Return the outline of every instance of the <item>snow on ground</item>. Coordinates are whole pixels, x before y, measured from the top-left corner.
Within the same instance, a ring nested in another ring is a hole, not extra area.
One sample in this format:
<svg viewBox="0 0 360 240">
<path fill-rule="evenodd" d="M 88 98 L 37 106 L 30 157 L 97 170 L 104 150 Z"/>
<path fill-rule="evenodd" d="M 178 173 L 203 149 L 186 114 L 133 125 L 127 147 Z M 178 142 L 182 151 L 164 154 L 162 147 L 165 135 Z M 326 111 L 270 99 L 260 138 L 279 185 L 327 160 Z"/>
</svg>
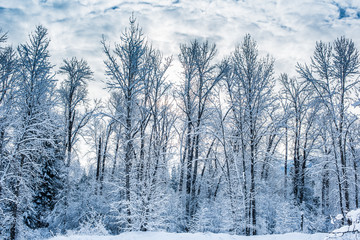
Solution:
<svg viewBox="0 0 360 240">
<path fill-rule="evenodd" d="M 60 236 L 54 237 L 47 240 L 324 240 L 328 234 L 324 233 L 311 234 L 295 233 L 291 233 L 279 235 L 263 235 L 247 237 L 245 236 L 240 236 L 225 234 L 203 233 L 176 233 L 154 232 L 129 232 L 114 236 L 96 236 L 82 235 Z"/>
</svg>

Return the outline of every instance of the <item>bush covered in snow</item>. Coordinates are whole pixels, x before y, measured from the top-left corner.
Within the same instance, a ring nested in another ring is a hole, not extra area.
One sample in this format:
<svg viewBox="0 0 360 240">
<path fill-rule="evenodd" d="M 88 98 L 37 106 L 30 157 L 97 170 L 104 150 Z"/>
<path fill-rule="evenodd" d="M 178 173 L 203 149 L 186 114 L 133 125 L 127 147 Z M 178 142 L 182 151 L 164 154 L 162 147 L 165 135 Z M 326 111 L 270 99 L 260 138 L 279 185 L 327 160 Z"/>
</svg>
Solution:
<svg viewBox="0 0 360 240">
<path fill-rule="evenodd" d="M 345 222 L 350 223 L 350 225 L 343 226 L 340 228 L 336 229 L 332 232 L 331 232 L 327 238 L 327 240 L 334 240 L 338 239 L 345 240 L 355 240 L 360 239 L 360 209 L 356 209 L 351 211 L 346 214 L 346 217 Z M 340 220 L 340 217 L 336 217 L 339 218 Z"/>
<path fill-rule="evenodd" d="M 92 212 L 89 212 L 84 221 L 81 222 L 79 228 L 75 231 L 68 231 L 68 234 L 73 235 L 71 234 L 80 235 L 95 235 L 102 236 L 109 235 L 109 233 L 105 227 L 104 220 L 102 215 L 94 211 L 90 211 Z"/>
</svg>

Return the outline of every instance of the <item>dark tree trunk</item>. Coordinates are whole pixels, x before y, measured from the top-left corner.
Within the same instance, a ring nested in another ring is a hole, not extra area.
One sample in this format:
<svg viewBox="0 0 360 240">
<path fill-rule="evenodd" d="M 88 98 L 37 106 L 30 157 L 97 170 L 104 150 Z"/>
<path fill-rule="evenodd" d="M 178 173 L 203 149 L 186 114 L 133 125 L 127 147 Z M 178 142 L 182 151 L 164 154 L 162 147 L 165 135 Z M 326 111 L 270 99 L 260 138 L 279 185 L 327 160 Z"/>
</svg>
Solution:
<svg viewBox="0 0 360 240">
<path fill-rule="evenodd" d="M 132 162 L 133 150 L 132 128 L 131 115 L 131 109 L 130 102 L 131 104 L 131 99 L 127 99 L 127 105 L 126 110 L 127 108 L 126 123 L 126 130 L 125 142 L 126 140 L 125 149 L 125 196 L 127 203 L 127 208 L 126 210 L 128 218 L 127 219 L 128 226 L 131 226 L 132 222 L 131 217 L 131 211 L 130 207 L 131 195 L 130 183 Z M 127 96 L 131 96 L 131 92 L 127 94 L 129 95 Z"/>
<path fill-rule="evenodd" d="M 101 169 L 101 160 L 102 140 L 100 136 L 99 139 L 97 153 L 97 157 L 96 174 L 96 181 L 98 185 L 99 182 L 100 175 Z M 98 188 L 97 186 L 96 189 L 96 193 L 97 195 Z"/>
<path fill-rule="evenodd" d="M 329 207 L 329 186 L 330 188 L 329 172 L 327 169 L 327 164 L 325 164 L 323 169 L 322 180 L 322 201 L 322 214 L 324 215 L 328 215 Z"/>
</svg>

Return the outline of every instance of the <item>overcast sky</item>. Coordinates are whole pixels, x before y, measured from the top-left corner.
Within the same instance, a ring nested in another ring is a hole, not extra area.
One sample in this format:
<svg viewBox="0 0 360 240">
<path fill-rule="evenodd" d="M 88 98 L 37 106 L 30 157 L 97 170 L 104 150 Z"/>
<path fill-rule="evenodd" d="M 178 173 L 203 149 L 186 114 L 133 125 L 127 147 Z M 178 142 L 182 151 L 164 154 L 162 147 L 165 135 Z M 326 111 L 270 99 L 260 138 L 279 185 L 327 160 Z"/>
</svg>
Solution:
<svg viewBox="0 0 360 240">
<path fill-rule="evenodd" d="M 353 39 L 360 49 L 360 0 L 245 0 L 241 1 L 231 0 L 169 0 L 147 1 L 83 0 L 0 0 L 0 28 L 9 33 L 9 41 L 15 46 L 19 43 L 27 41 L 29 33 L 33 31 L 36 25 L 41 24 L 48 28 L 51 41 L 50 49 L 53 62 L 57 70 L 63 58 L 69 58 L 73 56 L 86 59 L 95 73 L 96 81 L 91 84 L 90 96 L 100 98 L 104 91 L 99 91 L 104 85 L 100 82 L 105 80 L 103 61 L 104 57 L 100 44 L 101 36 L 105 35 L 109 42 L 119 41 L 120 34 L 128 24 L 129 15 L 133 12 L 144 32 L 153 45 L 162 51 L 165 56 L 173 55 L 177 58 L 180 43 L 185 43 L 196 38 L 202 40 L 206 39 L 217 44 L 220 58 L 229 54 L 242 39 L 246 33 L 250 33 L 257 41 L 262 54 L 270 53 L 276 60 L 276 76 L 283 72 L 295 74 L 294 67 L 297 62 L 308 61 L 317 40 L 332 41 L 342 35 Z M 175 80 L 179 73 L 178 68 L 172 67 L 170 77 Z"/>
</svg>

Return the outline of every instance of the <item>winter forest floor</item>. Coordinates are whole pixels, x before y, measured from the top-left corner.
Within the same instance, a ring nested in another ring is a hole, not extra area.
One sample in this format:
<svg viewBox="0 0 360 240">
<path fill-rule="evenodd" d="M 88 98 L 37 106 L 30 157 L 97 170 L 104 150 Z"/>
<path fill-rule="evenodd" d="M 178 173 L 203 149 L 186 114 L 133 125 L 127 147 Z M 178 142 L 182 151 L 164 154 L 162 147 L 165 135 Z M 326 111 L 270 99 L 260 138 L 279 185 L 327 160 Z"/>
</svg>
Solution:
<svg viewBox="0 0 360 240">
<path fill-rule="evenodd" d="M 246 236 L 241 236 L 225 234 L 203 233 L 177 233 L 155 232 L 127 232 L 119 235 L 113 236 L 99 236 L 79 235 L 59 236 L 48 239 L 49 240 L 324 240 L 328 234 L 324 233 L 310 234 L 297 233 L 277 234 L 272 235 Z"/>
</svg>

